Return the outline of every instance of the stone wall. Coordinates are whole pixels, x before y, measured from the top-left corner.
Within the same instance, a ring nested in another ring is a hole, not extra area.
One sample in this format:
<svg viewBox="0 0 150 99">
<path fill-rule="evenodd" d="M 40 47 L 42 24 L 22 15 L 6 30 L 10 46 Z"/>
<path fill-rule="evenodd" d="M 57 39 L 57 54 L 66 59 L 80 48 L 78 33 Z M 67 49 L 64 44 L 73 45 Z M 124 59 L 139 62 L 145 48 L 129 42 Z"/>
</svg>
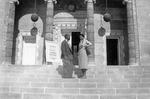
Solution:
<svg viewBox="0 0 150 99">
<path fill-rule="evenodd" d="M 6 31 L 4 27 L 5 23 L 5 4 L 6 0 L 0 0 L 0 14 L 1 12 L 0 19 L 0 65 L 3 61 L 3 56 L 4 58 L 3 53 L 3 35 L 4 31 Z"/>
<path fill-rule="evenodd" d="M 149 12 L 150 7 L 149 4 L 150 6 L 150 1 L 148 0 L 135 0 L 136 2 L 137 13 L 138 23 L 139 40 L 140 44 L 140 57 L 141 65 L 149 65 L 150 63 L 150 10 Z"/>
</svg>

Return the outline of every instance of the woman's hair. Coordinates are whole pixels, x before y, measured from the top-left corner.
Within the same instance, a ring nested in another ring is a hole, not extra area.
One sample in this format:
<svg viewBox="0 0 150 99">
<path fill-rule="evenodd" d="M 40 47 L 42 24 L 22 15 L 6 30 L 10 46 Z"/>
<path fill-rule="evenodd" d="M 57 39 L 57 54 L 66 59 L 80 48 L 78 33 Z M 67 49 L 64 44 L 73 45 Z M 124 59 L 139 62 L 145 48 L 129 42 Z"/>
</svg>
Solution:
<svg viewBox="0 0 150 99">
<path fill-rule="evenodd" d="M 80 34 L 80 37 L 81 35 L 84 39 L 85 35 L 84 34 Z"/>
</svg>

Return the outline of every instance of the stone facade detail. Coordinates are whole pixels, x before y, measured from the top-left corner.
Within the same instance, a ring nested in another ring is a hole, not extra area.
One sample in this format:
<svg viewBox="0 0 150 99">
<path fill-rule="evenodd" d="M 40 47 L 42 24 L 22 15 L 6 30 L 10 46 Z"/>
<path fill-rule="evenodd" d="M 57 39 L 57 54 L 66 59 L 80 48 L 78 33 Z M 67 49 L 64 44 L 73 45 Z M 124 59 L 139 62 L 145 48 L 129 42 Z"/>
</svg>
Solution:
<svg viewBox="0 0 150 99">
<path fill-rule="evenodd" d="M 46 27 L 45 40 L 53 41 L 53 20 L 54 6 L 54 1 L 56 4 L 56 0 L 45 0 L 47 3 L 47 8 L 46 21 Z"/>
<path fill-rule="evenodd" d="M 132 0 L 133 10 L 133 14 L 134 28 L 135 38 L 135 42 L 136 56 L 136 65 L 140 65 L 140 52 L 139 43 L 139 39 L 138 26 L 137 17 L 137 13 L 136 0 Z"/>
<path fill-rule="evenodd" d="M 127 8 L 127 16 L 128 20 L 127 18 L 128 33 L 128 41 L 129 43 L 128 42 L 129 46 L 129 65 L 135 65 L 136 63 L 136 52 L 135 37 L 134 22 L 133 7 L 133 5 L 132 0 L 124 0 L 124 2 L 122 3 L 126 4 Z"/>
<path fill-rule="evenodd" d="M 40 18 L 42 18 L 44 27 L 43 32 L 43 36 L 45 40 L 54 41 L 58 41 L 58 38 L 57 29 L 55 29 L 55 25 L 58 25 L 62 30 L 66 29 L 69 30 L 70 28 L 70 32 L 74 31 L 75 29 L 77 30 L 81 30 L 78 32 L 85 33 L 86 35 L 88 40 L 93 43 L 93 45 L 90 49 L 92 53 L 89 57 L 89 62 L 94 64 L 95 60 L 95 50 L 99 50 L 97 46 L 95 49 L 95 45 L 99 42 L 95 42 L 96 36 L 95 34 L 97 33 L 98 26 L 95 28 L 94 24 L 98 25 L 96 24 L 98 23 L 94 23 L 95 18 L 97 20 L 94 15 L 98 15 L 103 13 L 99 12 L 94 13 L 94 10 L 101 10 L 99 7 L 94 8 L 94 3 L 96 3 L 96 0 L 84 0 L 78 5 L 82 8 L 84 7 L 84 9 L 80 9 L 79 9 L 75 11 L 65 12 L 65 9 L 57 9 L 62 3 L 64 1 L 59 2 L 58 1 L 58 5 L 56 5 L 56 11 L 54 11 L 54 6 L 57 2 L 56 0 L 43 0 L 43 1 L 39 3 L 43 4 L 41 8 L 40 9 L 44 6 L 44 1 L 45 1 L 47 5 L 47 9 L 46 16 L 44 14 L 39 11 L 38 13 L 39 13 Z M 124 42 L 126 46 L 129 44 L 129 59 L 129 64 L 132 65 L 140 64 L 140 57 L 139 42 L 138 27 L 137 25 L 136 4 L 135 0 L 124 0 L 123 3 L 126 4 L 127 8 L 127 15 L 128 21 L 127 19 L 128 32 L 128 36 L 129 36 L 128 40 L 126 39 L 121 39 L 126 41 Z M 1 51 L 4 57 L 3 59 L 3 63 L 7 64 L 11 64 L 12 63 L 12 59 L 13 43 L 15 42 L 13 38 L 14 36 L 14 32 L 15 14 L 16 4 L 19 4 L 19 0 L 8 0 L 4 3 L 6 3 L 7 9 L 5 9 L 6 13 L 5 14 L 5 20 L 4 32 L 6 32 L 2 34 L 2 46 L 3 51 Z M 120 19 L 124 20 L 122 16 L 123 15 L 118 15 Z M 113 23 L 109 23 L 112 25 L 117 26 L 118 24 Z M 124 53 L 121 55 L 126 57 L 127 60 L 128 56 L 123 55 L 125 54 Z M 20 4 L 21 4 L 25 3 L 24 1 L 20 1 Z M 70 1 L 68 1 L 63 4 L 69 4 Z M 109 35 L 118 35 L 117 33 L 113 34 L 113 33 Z M 124 50 L 124 46 L 120 47 Z M 23 10 L 27 8 L 26 7 L 21 9 Z M 20 16 L 17 16 L 18 18 L 21 17 L 21 13 Z M 126 25 L 126 23 L 120 23 L 122 24 Z M 112 19 L 114 20 L 118 20 L 117 17 L 116 19 Z M 118 30 L 122 28 L 118 27 Z M 20 51 L 17 48 L 16 51 Z M 46 17 L 46 22 L 44 19 Z M 126 47 L 125 49 L 127 50 L 128 48 Z M 76 4 L 76 1 L 72 2 L 74 3 L 75 2 Z M 85 1 L 86 4 L 84 4 L 84 1 Z M 128 44 L 127 44 L 126 40 L 127 41 L 128 41 Z M 20 6 L 19 7 L 16 8 L 20 8 Z M 119 8 L 119 9 L 123 10 L 120 8 Z M 127 37 L 126 34 L 125 37 Z M 39 46 L 36 47 L 39 48 Z M 16 20 L 17 21 L 20 19 Z M 17 32 L 17 27 L 16 30 Z M 38 54 L 37 57 L 39 56 Z"/>
<path fill-rule="evenodd" d="M 13 41 L 14 27 L 15 12 L 15 5 L 20 3 L 17 1 L 19 0 L 9 0 L 8 5 L 8 7 L 6 11 L 8 12 L 5 17 L 6 24 L 5 22 L 6 31 L 4 35 L 3 42 L 3 50 L 4 58 L 3 63 L 6 64 L 11 64 L 12 60 L 12 51 Z"/>
</svg>

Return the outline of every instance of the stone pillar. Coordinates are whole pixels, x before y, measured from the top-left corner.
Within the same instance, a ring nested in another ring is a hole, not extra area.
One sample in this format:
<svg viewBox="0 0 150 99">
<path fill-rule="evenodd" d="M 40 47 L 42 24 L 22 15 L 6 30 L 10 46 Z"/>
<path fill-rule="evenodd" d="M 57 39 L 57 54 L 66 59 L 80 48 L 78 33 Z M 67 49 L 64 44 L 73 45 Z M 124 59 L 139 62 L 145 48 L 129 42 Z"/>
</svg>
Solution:
<svg viewBox="0 0 150 99">
<path fill-rule="evenodd" d="M 46 21 L 46 27 L 45 40 L 52 41 L 53 41 L 53 20 L 54 6 L 54 1 L 56 4 L 56 0 L 45 0 L 46 3 L 47 1 L 47 8 Z"/>
<path fill-rule="evenodd" d="M 89 57 L 89 64 L 95 64 L 95 46 L 94 42 L 95 44 L 94 39 L 94 3 L 97 1 L 95 0 L 85 0 L 87 4 L 87 40 L 88 40 L 93 44 L 91 48 L 90 46 L 90 50 L 92 53 Z"/>
<path fill-rule="evenodd" d="M 123 3 L 126 4 L 127 12 L 127 21 L 128 33 L 128 37 L 129 51 L 129 65 L 136 65 L 136 52 L 135 37 L 134 22 L 133 11 L 133 7 L 132 0 L 124 0 Z"/>
<path fill-rule="evenodd" d="M 15 4 L 19 4 L 18 0 L 9 0 L 9 3 L 7 13 L 5 17 L 6 27 L 6 31 L 4 35 L 3 42 L 3 47 L 4 57 L 3 64 L 11 64 L 12 62 L 12 54 L 13 40 L 14 26 L 15 12 Z"/>
</svg>

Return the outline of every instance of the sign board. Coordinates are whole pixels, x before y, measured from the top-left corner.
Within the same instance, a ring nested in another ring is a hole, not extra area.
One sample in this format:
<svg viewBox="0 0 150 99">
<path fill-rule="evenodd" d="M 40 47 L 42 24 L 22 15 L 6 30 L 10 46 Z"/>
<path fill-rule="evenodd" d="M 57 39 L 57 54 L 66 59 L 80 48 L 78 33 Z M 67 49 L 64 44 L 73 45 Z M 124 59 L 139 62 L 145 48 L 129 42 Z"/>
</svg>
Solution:
<svg viewBox="0 0 150 99">
<path fill-rule="evenodd" d="M 46 47 L 46 62 L 60 62 L 60 57 L 59 44 L 49 41 L 45 41 Z"/>
</svg>

